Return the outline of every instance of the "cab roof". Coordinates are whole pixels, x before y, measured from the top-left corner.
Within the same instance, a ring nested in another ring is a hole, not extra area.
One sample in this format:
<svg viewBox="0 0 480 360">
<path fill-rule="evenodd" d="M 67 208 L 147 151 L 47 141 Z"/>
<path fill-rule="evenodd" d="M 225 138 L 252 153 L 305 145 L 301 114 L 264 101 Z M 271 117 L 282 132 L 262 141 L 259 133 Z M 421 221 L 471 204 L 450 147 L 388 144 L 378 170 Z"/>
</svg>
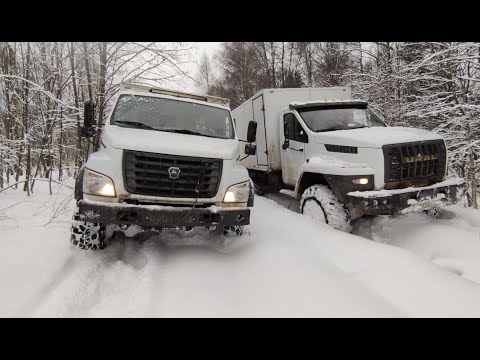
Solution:
<svg viewBox="0 0 480 360">
<path fill-rule="evenodd" d="M 198 102 L 208 103 L 208 105 L 229 109 L 230 100 L 225 98 L 218 97 L 207 95 L 201 95 L 173 90 L 171 90 L 155 87 L 150 85 L 136 84 L 122 82 L 120 85 L 120 93 L 125 94 L 142 94 L 150 96 L 158 97 L 177 98 L 182 98 L 182 100 L 189 101 L 197 103 Z"/>
</svg>

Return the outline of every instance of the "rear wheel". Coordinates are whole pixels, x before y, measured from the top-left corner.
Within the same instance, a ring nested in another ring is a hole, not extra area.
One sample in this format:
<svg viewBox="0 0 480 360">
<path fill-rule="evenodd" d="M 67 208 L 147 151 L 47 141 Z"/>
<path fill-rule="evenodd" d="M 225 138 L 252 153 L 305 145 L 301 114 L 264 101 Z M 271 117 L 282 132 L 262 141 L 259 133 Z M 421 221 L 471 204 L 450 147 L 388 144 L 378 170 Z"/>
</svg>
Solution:
<svg viewBox="0 0 480 360">
<path fill-rule="evenodd" d="M 324 185 L 313 185 L 305 190 L 300 201 L 300 207 L 301 213 L 311 217 L 321 222 L 329 225 L 338 230 L 346 232 L 350 232 L 352 228 L 348 211 L 344 206 L 337 198 L 333 191 L 328 187 Z"/>
</svg>

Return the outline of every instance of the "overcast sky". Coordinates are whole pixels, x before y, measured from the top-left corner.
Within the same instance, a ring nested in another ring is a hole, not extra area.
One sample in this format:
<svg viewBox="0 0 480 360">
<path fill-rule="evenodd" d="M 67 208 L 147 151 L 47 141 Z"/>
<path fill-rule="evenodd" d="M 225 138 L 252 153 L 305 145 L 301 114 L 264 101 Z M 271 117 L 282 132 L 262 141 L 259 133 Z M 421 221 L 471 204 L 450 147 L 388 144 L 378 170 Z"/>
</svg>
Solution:
<svg viewBox="0 0 480 360">
<path fill-rule="evenodd" d="M 221 42 L 200 42 L 196 44 L 197 46 L 193 53 L 195 60 L 198 63 L 201 57 L 204 52 L 211 58 L 215 51 L 219 49 Z M 191 92 L 198 92 L 198 89 L 196 88 L 193 80 L 186 79 L 183 86 L 179 85 L 179 88 L 176 90 Z M 191 77 L 193 78 L 197 75 L 198 67 L 196 63 L 192 63 L 187 66 L 186 69 Z"/>
</svg>

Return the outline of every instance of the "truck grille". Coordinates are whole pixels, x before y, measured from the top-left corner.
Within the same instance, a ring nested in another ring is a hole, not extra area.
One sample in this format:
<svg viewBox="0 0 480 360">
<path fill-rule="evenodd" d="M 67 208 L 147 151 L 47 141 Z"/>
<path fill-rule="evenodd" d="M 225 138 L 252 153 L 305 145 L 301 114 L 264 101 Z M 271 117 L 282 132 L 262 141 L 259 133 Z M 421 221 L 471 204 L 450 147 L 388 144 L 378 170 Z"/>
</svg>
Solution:
<svg viewBox="0 0 480 360">
<path fill-rule="evenodd" d="M 387 145 L 383 146 L 383 150 L 385 162 L 385 177 L 386 189 L 399 188 L 411 186 L 427 186 L 441 180 L 444 176 L 446 165 L 446 148 L 443 140 L 434 140 L 419 142 Z"/>
<path fill-rule="evenodd" d="M 195 190 L 198 182 L 199 198 L 210 198 L 216 195 L 218 188 L 222 170 L 222 160 L 216 159 L 177 156 L 142 152 L 132 151 L 124 151 L 124 180 L 126 190 L 131 193 L 144 195 L 168 197 L 196 198 L 197 194 Z"/>
</svg>

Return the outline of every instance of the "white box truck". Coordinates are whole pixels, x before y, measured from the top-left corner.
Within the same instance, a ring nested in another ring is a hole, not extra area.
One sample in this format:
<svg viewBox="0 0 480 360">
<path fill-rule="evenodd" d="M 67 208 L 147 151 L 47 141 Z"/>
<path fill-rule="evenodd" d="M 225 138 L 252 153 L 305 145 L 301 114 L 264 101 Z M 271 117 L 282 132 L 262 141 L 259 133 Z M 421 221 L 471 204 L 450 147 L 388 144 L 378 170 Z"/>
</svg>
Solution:
<svg viewBox="0 0 480 360">
<path fill-rule="evenodd" d="M 352 99 L 350 87 L 332 87 L 327 88 L 276 89 L 264 89 L 232 111 L 241 143 L 241 163 L 246 166 L 258 192 L 276 192 L 283 188 L 293 190 L 293 198 L 298 201 L 299 211 L 341 230 L 351 231 L 350 221 L 364 215 L 397 215 L 413 211 L 430 210 L 458 202 L 463 194 L 465 182 L 460 178 L 447 178 L 447 150 L 443 137 L 432 132 L 413 128 L 389 127 L 370 109 L 367 102 Z M 247 142 L 247 131 L 250 138 Z"/>
<path fill-rule="evenodd" d="M 99 150 L 91 155 L 76 177 L 75 194 L 77 205 L 71 232 L 71 243 L 83 249 L 103 249 L 108 243 L 106 228 L 110 226 L 112 230 L 125 231 L 133 224 L 145 230 L 180 229 L 189 230 L 195 227 L 205 227 L 216 234 L 239 235 L 243 233 L 243 226 L 249 224 L 250 214 L 249 207 L 253 206 L 253 191 L 247 170 L 240 163 L 238 136 L 233 125 L 228 99 L 177 92 L 144 85 L 122 84 L 112 110 L 103 127 Z M 89 138 L 93 136 L 94 108 L 92 103 L 85 103 L 83 135 Z"/>
</svg>

